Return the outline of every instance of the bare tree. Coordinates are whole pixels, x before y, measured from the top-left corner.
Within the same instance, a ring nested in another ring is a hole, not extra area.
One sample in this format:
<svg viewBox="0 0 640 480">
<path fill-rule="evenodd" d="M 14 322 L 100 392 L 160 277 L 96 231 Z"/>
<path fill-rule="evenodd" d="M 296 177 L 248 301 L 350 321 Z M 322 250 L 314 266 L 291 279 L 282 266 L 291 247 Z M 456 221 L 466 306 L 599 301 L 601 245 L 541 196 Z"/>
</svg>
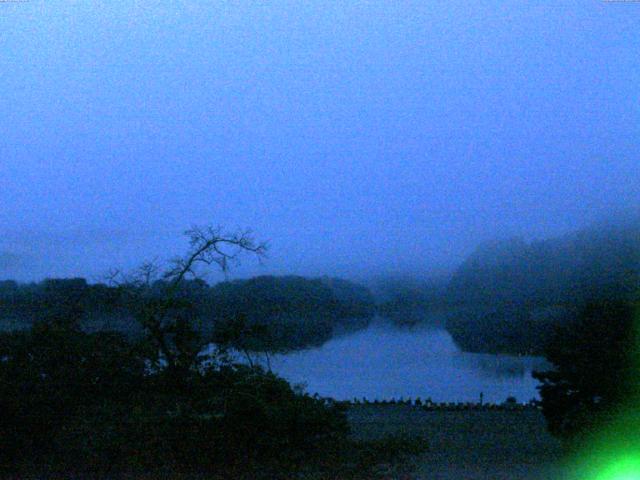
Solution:
<svg viewBox="0 0 640 480">
<path fill-rule="evenodd" d="M 257 242 L 249 230 L 229 234 L 219 227 L 205 226 L 207 227 L 193 227 L 185 233 L 189 240 L 189 249 L 184 255 L 173 259 L 166 265 L 156 259 L 142 265 L 130 275 L 124 275 L 116 271 L 110 275 L 111 282 L 123 287 L 130 296 L 130 303 L 136 319 L 144 330 L 154 352 L 153 358 L 158 365 L 163 364 L 169 368 L 187 370 L 197 364 L 198 356 L 209 341 L 200 334 L 189 311 L 189 303 L 184 299 L 181 291 L 189 281 L 198 280 L 210 267 L 215 266 L 226 273 L 230 267 L 238 263 L 242 254 L 252 254 L 261 259 L 266 255 L 267 244 Z"/>
</svg>

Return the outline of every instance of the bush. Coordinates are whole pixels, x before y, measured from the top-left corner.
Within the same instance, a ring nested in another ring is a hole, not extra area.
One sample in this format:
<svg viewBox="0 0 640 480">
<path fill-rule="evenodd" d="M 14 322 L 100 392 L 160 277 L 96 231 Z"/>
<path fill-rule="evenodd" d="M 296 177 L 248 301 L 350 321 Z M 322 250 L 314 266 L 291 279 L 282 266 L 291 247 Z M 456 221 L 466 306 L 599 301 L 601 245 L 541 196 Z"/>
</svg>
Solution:
<svg viewBox="0 0 640 480">
<path fill-rule="evenodd" d="M 577 320 L 570 324 L 559 328 L 546 351 L 547 358 L 555 367 L 550 371 L 534 373 L 534 377 L 541 381 L 539 388 L 542 400 L 542 407 L 550 431 L 558 436 L 569 440 L 594 431 L 614 413 L 623 409 L 628 402 L 640 393 L 637 370 L 640 364 L 638 334 L 634 321 L 635 311 L 634 305 L 618 301 L 598 301 L 585 306 Z"/>
<path fill-rule="evenodd" d="M 128 472 L 169 472 L 208 473 L 208 478 L 290 478 L 292 473 L 319 463 L 333 446 L 346 438 L 348 427 L 343 407 L 328 401 L 296 393 L 286 381 L 261 369 L 227 363 L 212 363 L 208 368 L 177 370 L 168 368 L 151 372 L 137 348 L 119 334 L 103 332 L 88 334 L 69 326 L 41 324 L 28 332 L 5 334 L 0 339 L 0 432 L 4 445 L 0 454 L 5 473 L 37 474 L 42 472 L 107 474 L 111 477 Z"/>
</svg>

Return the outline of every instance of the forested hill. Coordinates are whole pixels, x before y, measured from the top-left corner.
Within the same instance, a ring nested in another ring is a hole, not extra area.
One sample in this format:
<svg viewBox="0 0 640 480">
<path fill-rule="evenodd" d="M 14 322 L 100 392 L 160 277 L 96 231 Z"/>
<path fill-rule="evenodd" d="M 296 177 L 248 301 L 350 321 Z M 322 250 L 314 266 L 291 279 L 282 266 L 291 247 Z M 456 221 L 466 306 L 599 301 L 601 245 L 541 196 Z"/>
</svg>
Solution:
<svg viewBox="0 0 640 480">
<path fill-rule="evenodd" d="M 258 349 L 286 350 L 321 344 L 330 338 L 337 330 L 364 327 L 374 315 L 374 301 L 366 288 L 341 279 L 326 278 L 315 279 L 293 276 L 262 276 L 246 280 L 219 283 L 211 286 L 200 280 L 185 282 L 179 293 L 181 301 L 204 334 L 215 336 L 229 331 L 231 323 L 236 328 L 241 321 L 246 334 L 242 338 L 251 340 L 251 346 Z M 38 283 L 22 284 L 9 280 L 0 282 L 0 326 L 2 330 L 17 330 L 26 329 L 39 320 L 79 319 L 83 328 L 88 331 L 104 329 L 123 331 L 130 335 L 139 335 L 141 328 L 134 318 L 135 305 L 131 305 L 127 291 L 130 287 L 126 285 L 116 288 L 101 284 L 89 284 L 84 278 L 69 279 L 49 279 Z M 161 280 L 148 287 L 147 296 L 161 298 L 167 286 Z"/>
<path fill-rule="evenodd" d="M 379 300 L 378 311 L 381 315 L 389 319 L 398 326 L 409 327 L 419 324 L 428 324 L 434 326 L 442 326 L 442 318 L 438 313 L 444 311 L 448 308 L 446 293 L 449 278 L 441 275 L 424 279 L 406 278 L 387 278 L 378 283 L 377 290 Z"/>
<path fill-rule="evenodd" d="M 453 275 L 446 293 L 447 302 L 456 307 L 447 322 L 447 327 L 457 343 L 467 350 L 490 352 L 502 351 L 518 353 L 540 353 L 547 336 L 557 323 L 571 316 L 580 305 L 595 299 L 626 299 L 636 294 L 640 283 L 640 222 L 632 221 L 617 224 L 597 225 L 559 238 L 530 242 L 517 239 L 495 242 L 483 245 L 462 264 Z"/>
<path fill-rule="evenodd" d="M 212 312 L 215 312 L 216 322 L 221 331 L 237 328 L 244 328 L 242 338 L 251 349 L 279 351 L 321 344 L 328 340 L 335 332 L 365 327 L 376 312 L 373 297 L 366 288 L 345 280 L 332 278 L 311 279 L 295 276 L 259 276 L 251 279 L 220 283 L 211 288 Z M 244 325 L 238 326 L 237 319 L 242 319 Z"/>
</svg>

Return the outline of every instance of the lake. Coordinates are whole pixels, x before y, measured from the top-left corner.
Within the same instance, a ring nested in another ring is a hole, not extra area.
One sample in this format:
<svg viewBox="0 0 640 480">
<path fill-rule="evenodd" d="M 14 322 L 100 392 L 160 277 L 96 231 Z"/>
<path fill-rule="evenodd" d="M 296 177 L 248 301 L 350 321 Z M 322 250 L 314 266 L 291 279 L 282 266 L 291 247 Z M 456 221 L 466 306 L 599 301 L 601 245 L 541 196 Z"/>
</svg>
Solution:
<svg viewBox="0 0 640 480">
<path fill-rule="evenodd" d="M 377 320 L 366 329 L 333 338 L 321 347 L 272 357 L 271 364 L 274 371 L 293 383 L 305 384 L 307 392 L 342 400 L 365 397 L 370 400 L 379 399 L 429 397 L 435 402 L 477 402 L 482 391 L 486 402 L 502 403 L 508 396 L 513 396 L 522 403 L 538 397 L 536 382 L 531 376 L 531 370 L 547 368 L 545 360 L 539 357 L 462 353 L 445 329 L 422 327 L 408 329 L 395 327 Z"/>
</svg>

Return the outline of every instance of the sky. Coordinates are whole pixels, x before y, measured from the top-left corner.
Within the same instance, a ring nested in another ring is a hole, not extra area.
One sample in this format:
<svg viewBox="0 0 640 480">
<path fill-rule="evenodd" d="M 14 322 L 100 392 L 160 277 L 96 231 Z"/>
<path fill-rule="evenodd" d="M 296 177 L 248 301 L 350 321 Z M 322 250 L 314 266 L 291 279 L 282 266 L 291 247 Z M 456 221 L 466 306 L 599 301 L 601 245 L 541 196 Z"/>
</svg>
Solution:
<svg viewBox="0 0 640 480">
<path fill-rule="evenodd" d="M 483 240 L 515 235 L 533 240 L 572 231 L 617 209 L 640 206 L 640 3 L 605 1 L 326 1 L 39 1 L 0 3 L 0 277 L 30 281 L 48 277 L 83 276 L 95 281 L 112 268 L 130 269 L 150 258 L 166 258 L 185 252 L 183 232 L 192 225 L 220 224 L 229 230 L 252 228 L 257 239 L 269 241 L 269 256 L 261 265 L 248 258 L 233 275 L 284 274 L 357 276 L 402 273 L 423 274 L 456 266 Z"/>
</svg>

